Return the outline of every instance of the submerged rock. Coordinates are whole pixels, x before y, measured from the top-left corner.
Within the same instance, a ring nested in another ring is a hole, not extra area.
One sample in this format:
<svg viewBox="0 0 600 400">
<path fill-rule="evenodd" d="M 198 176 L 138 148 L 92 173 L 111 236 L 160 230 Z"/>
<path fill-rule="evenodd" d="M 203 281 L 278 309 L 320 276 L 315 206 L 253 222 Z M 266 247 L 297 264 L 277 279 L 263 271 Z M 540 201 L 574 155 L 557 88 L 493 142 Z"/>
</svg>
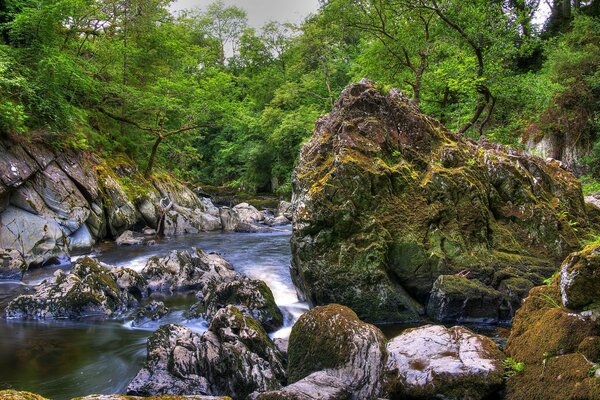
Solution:
<svg viewBox="0 0 600 400">
<path fill-rule="evenodd" d="M 131 308 L 137 306 L 144 295 L 146 282 L 144 278 L 134 271 L 125 268 L 109 269 L 92 259 L 86 257 L 77 261 L 70 273 L 66 273 L 61 270 L 56 271 L 52 280 L 46 280 L 36 287 L 33 294 L 19 296 L 10 302 L 5 311 L 7 319 L 75 319 L 92 316 L 113 317 L 121 315 Z"/>
<path fill-rule="evenodd" d="M 297 383 L 296 387 L 317 387 L 324 382 L 320 379 L 315 381 L 314 377 L 303 383 L 298 383 L 312 374 L 320 371 L 332 378 L 337 382 L 343 382 L 346 387 L 335 386 L 336 396 L 347 392 L 351 393 L 351 399 L 368 399 L 375 398 L 381 394 L 384 362 L 386 357 L 385 339 L 381 331 L 374 326 L 360 321 L 355 313 L 346 307 L 335 304 L 316 308 L 302 315 L 293 327 L 289 340 L 288 353 L 288 382 L 292 384 Z"/>
<path fill-rule="evenodd" d="M 146 396 L 170 394 L 174 395 L 191 394 L 231 395 L 235 399 L 244 399 L 253 391 L 266 391 L 278 389 L 285 380 L 283 357 L 257 321 L 245 316 L 232 305 L 217 312 L 208 331 L 201 335 L 181 326 L 173 325 L 164 325 L 148 339 L 148 353 L 146 365 L 136 376 L 127 388 L 129 394 Z"/>
<path fill-rule="evenodd" d="M 468 272 L 469 279 L 476 279 L 484 285 L 497 290 L 503 282 L 496 277 L 502 275 L 529 280 L 533 284 L 539 284 L 556 270 L 566 255 L 578 246 L 578 235 L 587 229 L 588 222 L 580 184 L 569 172 L 540 158 L 491 144 L 478 145 L 445 129 L 441 124 L 423 114 L 394 89 L 388 95 L 381 95 L 370 81 L 363 81 L 344 90 L 330 114 L 318 121 L 312 139 L 303 147 L 293 180 L 293 195 L 292 277 L 297 287 L 311 305 L 338 303 L 351 307 L 363 320 L 385 322 L 418 320 L 423 312 L 434 283 L 439 276 Z"/>
<path fill-rule="evenodd" d="M 227 282 L 217 282 L 206 287 L 203 291 L 201 300 L 192 306 L 189 315 L 193 317 L 202 317 L 208 320 L 212 319 L 220 309 L 228 305 L 232 305 L 241 311 L 244 315 L 255 319 L 260 322 L 263 327 L 267 332 L 271 332 L 279 328 L 283 325 L 283 315 L 276 304 L 272 293 L 268 286 L 262 281 L 254 280 L 240 276 L 234 280 Z"/>
<path fill-rule="evenodd" d="M 386 389 L 392 398 L 417 398 L 421 399 L 440 398 L 451 400 L 469 399 L 471 400 L 484 399 L 499 389 L 503 382 L 504 367 L 502 363 L 504 356 L 495 343 L 489 339 L 461 327 L 446 328 L 442 326 L 431 325 L 409 330 L 387 343 L 388 358 L 386 366 Z"/>
<path fill-rule="evenodd" d="M 172 293 L 181 291 L 200 290 L 204 288 L 211 282 L 225 282 L 235 279 L 238 275 L 233 269 L 232 265 L 220 256 L 216 254 L 208 254 L 199 249 L 195 249 L 191 255 L 189 251 L 173 251 L 163 258 L 156 257 L 150 258 L 141 273 L 148 279 L 148 289 L 152 292 Z"/>
</svg>

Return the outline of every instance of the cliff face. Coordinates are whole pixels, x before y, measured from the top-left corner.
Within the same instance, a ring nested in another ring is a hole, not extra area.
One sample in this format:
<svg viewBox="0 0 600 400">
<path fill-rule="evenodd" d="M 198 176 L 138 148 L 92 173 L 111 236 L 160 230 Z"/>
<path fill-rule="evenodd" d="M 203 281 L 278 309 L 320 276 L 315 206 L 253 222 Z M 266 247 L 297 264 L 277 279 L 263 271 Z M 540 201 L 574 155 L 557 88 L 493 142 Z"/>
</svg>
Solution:
<svg viewBox="0 0 600 400">
<path fill-rule="evenodd" d="M 129 160 L 121 158 L 106 161 L 90 155 L 54 151 L 45 145 L 32 143 L 22 144 L 4 141 L 0 143 L 0 248 L 16 250 L 24 256 L 27 265 L 42 265 L 59 261 L 74 251 L 88 251 L 97 240 L 105 238 L 115 238 L 128 229 L 147 226 L 154 229 L 161 228 L 167 233 L 173 235 L 222 228 L 219 210 L 174 179 L 164 175 L 151 181 L 145 180 Z"/>
<path fill-rule="evenodd" d="M 578 238 L 587 228 L 587 218 L 580 186 L 577 180 L 557 163 L 547 163 L 542 159 L 490 144 L 475 144 L 448 131 L 440 124 L 422 114 L 395 90 L 386 95 L 380 94 L 369 81 L 364 81 L 345 89 L 330 115 L 319 120 L 311 140 L 304 146 L 294 177 L 294 214 L 292 276 L 299 290 L 312 305 L 339 303 L 352 307 L 366 321 L 416 321 L 424 312 L 433 288 L 436 301 L 427 311 L 438 320 L 493 321 L 509 319 L 530 288 L 554 272 L 568 253 L 578 246 Z"/>
</svg>

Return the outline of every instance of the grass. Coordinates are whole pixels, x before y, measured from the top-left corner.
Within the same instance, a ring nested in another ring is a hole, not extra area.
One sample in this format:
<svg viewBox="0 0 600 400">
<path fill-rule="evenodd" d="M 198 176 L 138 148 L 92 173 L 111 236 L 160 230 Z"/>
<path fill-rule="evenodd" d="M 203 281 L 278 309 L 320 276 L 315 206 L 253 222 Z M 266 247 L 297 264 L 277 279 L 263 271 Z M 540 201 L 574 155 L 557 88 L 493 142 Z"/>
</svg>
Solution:
<svg viewBox="0 0 600 400">
<path fill-rule="evenodd" d="M 584 196 L 586 196 L 591 195 L 595 193 L 600 193 L 600 180 L 590 176 L 584 176 L 580 178 L 580 180 L 582 185 L 582 189 Z"/>
<path fill-rule="evenodd" d="M 514 376 L 524 372 L 525 370 L 525 364 L 522 362 L 518 362 L 512 358 L 508 357 L 510 358 L 506 358 L 503 362 L 504 371 L 504 377 L 507 379 Z"/>
</svg>

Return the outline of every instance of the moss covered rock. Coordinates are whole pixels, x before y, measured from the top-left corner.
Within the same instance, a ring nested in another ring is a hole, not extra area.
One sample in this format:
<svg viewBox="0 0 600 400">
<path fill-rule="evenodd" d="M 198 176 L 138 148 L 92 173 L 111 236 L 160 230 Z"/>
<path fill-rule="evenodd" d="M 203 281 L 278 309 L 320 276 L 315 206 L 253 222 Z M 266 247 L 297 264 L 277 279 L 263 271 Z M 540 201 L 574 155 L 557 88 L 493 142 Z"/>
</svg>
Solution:
<svg viewBox="0 0 600 400">
<path fill-rule="evenodd" d="M 139 274 L 132 270 L 124 268 L 109 268 L 93 259 L 86 257 L 77 261 L 70 273 L 66 273 L 61 270 L 56 271 L 53 280 L 43 282 L 35 288 L 35 293 L 30 295 L 22 295 L 11 301 L 6 309 L 6 317 L 13 319 L 75 319 L 91 316 L 116 317 L 121 315 L 137 305 L 146 294 L 146 280 Z"/>
<path fill-rule="evenodd" d="M 386 366 L 386 391 L 393 398 L 429 399 L 433 398 L 454 399 L 484 399 L 493 394 L 502 386 L 504 370 L 502 363 L 504 356 L 493 341 L 486 337 L 474 333 L 462 327 L 447 328 L 443 326 L 431 325 L 408 330 L 392 340 L 387 344 L 388 358 Z"/>
<path fill-rule="evenodd" d="M 566 255 L 579 245 L 573 226 L 581 231 L 587 230 L 587 217 L 579 182 L 568 172 L 539 158 L 490 144 L 475 144 L 446 130 L 442 125 L 423 114 L 394 89 L 387 95 L 380 94 L 371 82 L 363 81 L 349 87 L 342 93 L 331 114 L 319 120 L 312 138 L 304 147 L 293 178 L 294 210 L 292 278 L 300 291 L 312 305 L 335 303 L 347 305 L 368 321 L 404 321 L 420 319 L 435 280 L 440 276 L 467 271 L 470 279 L 477 279 L 484 285 L 499 289 L 502 282 L 498 274 L 511 278 L 524 278 L 537 285 L 556 270 Z"/>
<path fill-rule="evenodd" d="M 0 400 L 47 400 L 46 398 L 39 395 L 28 392 L 23 391 L 9 390 L 0 390 Z"/>
<path fill-rule="evenodd" d="M 0 280 L 20 280 L 23 274 L 27 269 L 27 264 L 25 260 L 21 254 L 16 250 L 9 250 L 0 248 Z"/>
<path fill-rule="evenodd" d="M 240 276 L 233 281 L 217 282 L 213 283 L 205 287 L 201 294 L 201 300 L 192 306 L 188 314 L 192 317 L 202 317 L 208 320 L 212 319 L 220 309 L 228 305 L 233 305 L 237 308 L 245 315 L 255 319 L 260 322 L 263 327 L 267 332 L 271 332 L 279 328 L 283 325 L 283 316 L 275 301 L 274 297 L 270 289 L 264 281 L 254 280 Z"/>
<path fill-rule="evenodd" d="M 282 356 L 259 323 L 255 320 L 244 316 L 239 310 L 232 306 L 220 310 L 213 319 L 207 332 L 201 335 L 181 326 L 173 325 L 162 326 L 148 340 L 148 354 L 146 363 L 129 385 L 128 394 L 145 396 L 152 395 L 189 395 L 193 394 L 228 395 L 235 399 L 244 399 L 253 391 L 267 391 L 279 389 L 285 381 L 284 361 Z"/>
<path fill-rule="evenodd" d="M 595 302 L 600 301 L 600 244 L 589 246 L 582 251 L 571 255 L 566 259 L 561 268 L 561 289 L 563 306 L 571 308 L 583 308 L 590 305 Z"/>
<path fill-rule="evenodd" d="M 579 279 L 585 279 L 585 272 L 578 276 L 575 272 L 581 268 L 587 272 L 585 259 L 592 253 L 590 249 L 570 255 L 563 265 L 562 274 L 556 277 L 549 285 L 534 288 L 516 313 L 505 353 L 515 360 L 524 363 L 525 367 L 524 371 L 511 377 L 507 383 L 507 400 L 534 399 L 600 399 L 600 379 L 594 376 L 600 354 L 600 326 L 588 312 L 580 308 L 570 308 L 577 302 L 572 302 L 569 310 L 563 306 L 565 283 L 561 280 L 566 276 L 570 283 Z M 592 289 L 588 301 L 597 302 L 600 298 Z M 579 304 L 588 303 L 587 299 Z M 573 299 L 582 299 L 576 295 Z"/>
<path fill-rule="evenodd" d="M 386 357 L 385 344 L 385 339 L 381 331 L 373 325 L 362 322 L 354 312 L 345 306 L 335 305 L 317 307 L 301 316 L 294 326 L 290 336 L 288 350 L 288 379 L 290 383 L 295 383 L 318 371 L 324 371 L 328 375 L 339 379 L 347 384 L 353 399 L 376 398 L 382 390 L 383 365 Z"/>
</svg>

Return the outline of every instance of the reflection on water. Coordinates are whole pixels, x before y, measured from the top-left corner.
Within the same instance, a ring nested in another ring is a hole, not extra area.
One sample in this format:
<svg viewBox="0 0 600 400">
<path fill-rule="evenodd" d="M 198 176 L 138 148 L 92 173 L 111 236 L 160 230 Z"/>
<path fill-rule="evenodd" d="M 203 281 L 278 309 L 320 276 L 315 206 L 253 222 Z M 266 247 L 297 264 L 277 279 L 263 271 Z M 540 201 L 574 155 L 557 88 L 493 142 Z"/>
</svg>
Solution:
<svg viewBox="0 0 600 400">
<path fill-rule="evenodd" d="M 57 400 L 93 393 L 107 394 L 123 392 L 128 383 L 145 361 L 146 338 L 162 324 L 169 323 L 183 324 L 198 332 L 207 330 L 207 322 L 199 320 L 186 321 L 182 313 L 195 300 L 193 296 L 179 296 L 164 300 L 171 312 L 158 322 L 154 320 L 133 328 L 131 321 L 25 322 L 0 320 L 0 389 L 13 388 L 32 391 Z M 253 278 L 265 281 L 273 292 L 275 299 L 285 315 L 285 327 L 274 333 L 272 337 L 287 337 L 296 319 L 308 309 L 307 304 L 299 302 L 289 274 L 290 252 L 289 240 L 291 232 L 289 228 L 280 231 L 263 234 L 224 233 L 218 232 L 158 240 L 155 246 L 116 247 L 113 243 L 100 244 L 93 254 L 97 259 L 108 264 L 141 270 L 150 257 L 166 255 L 170 250 L 188 250 L 192 247 L 198 247 L 206 251 L 219 253 L 234 265 L 235 269 Z M 57 268 L 33 270 L 27 273 L 23 280 L 27 285 L 16 283 L 0 283 L 0 312 L 4 309 L 10 299 L 31 290 L 31 286 L 51 277 Z"/>
</svg>

